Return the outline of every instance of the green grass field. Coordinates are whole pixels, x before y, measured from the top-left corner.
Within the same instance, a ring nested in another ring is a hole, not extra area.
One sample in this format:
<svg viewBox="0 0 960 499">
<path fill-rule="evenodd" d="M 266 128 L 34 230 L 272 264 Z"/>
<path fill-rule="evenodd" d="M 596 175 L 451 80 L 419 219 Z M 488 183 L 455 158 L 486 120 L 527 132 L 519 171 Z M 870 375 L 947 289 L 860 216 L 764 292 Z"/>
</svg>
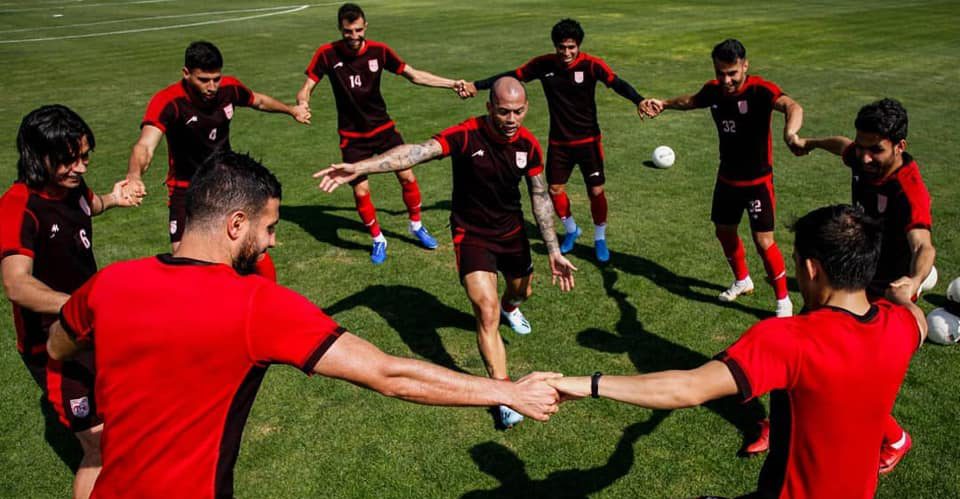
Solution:
<svg viewBox="0 0 960 499">
<path fill-rule="evenodd" d="M 371 39 L 388 42 L 413 66 L 446 76 L 476 79 L 511 68 L 552 49 L 548 30 L 562 16 L 579 19 L 588 34 L 581 49 L 601 57 L 646 96 L 668 97 L 694 91 L 713 75 L 708 51 L 723 38 L 738 37 L 748 48 L 752 71 L 778 83 L 806 109 L 803 135 L 853 134 L 853 118 L 861 105 L 885 96 L 900 98 L 911 114 L 909 149 L 919 162 L 932 197 L 941 284 L 921 301 L 927 312 L 944 301 L 946 282 L 960 274 L 960 191 L 949 169 L 957 159 L 958 103 L 950 89 L 960 77 L 960 11 L 952 1 L 680 2 L 445 2 L 426 0 L 406 2 L 365 1 Z M 392 400 L 338 381 L 306 378 L 292 368 L 274 367 L 263 385 L 247 426 L 237 470 L 236 489 L 239 497 L 684 497 L 707 493 L 732 496 L 752 489 L 762 461 L 736 458 L 745 408 L 731 402 L 667 413 L 592 399 L 568 405 L 547 425 L 528 422 L 506 433 L 494 432 L 486 411 L 424 407 Z M 576 289 L 567 295 L 548 285 L 546 251 L 535 236 L 535 294 L 524 308 L 535 334 L 521 338 L 502 328 L 514 377 L 533 370 L 554 370 L 569 374 L 630 373 L 697 366 L 735 340 L 744 329 L 773 311 L 773 299 L 759 259 L 748 241 L 748 257 L 758 292 L 729 306 L 714 300 L 731 278 L 708 217 L 717 161 L 716 131 L 707 111 L 673 112 L 641 123 L 628 102 L 601 86 L 598 97 L 607 158 L 610 264 L 597 267 L 588 231 L 572 256 L 579 269 Z M 87 181 L 101 192 L 122 176 L 148 98 L 178 77 L 185 45 L 200 38 L 216 42 L 225 54 L 226 70 L 256 90 L 291 102 L 315 47 L 336 38 L 336 1 L 301 9 L 262 1 L 2 1 L 0 11 L 0 179 L 15 179 L 16 130 L 22 116 L 40 104 L 63 103 L 78 111 L 93 127 L 98 143 Z M 287 117 L 239 110 L 233 126 L 233 148 L 251 152 L 277 173 L 285 188 L 276 258 L 280 281 L 307 296 L 347 327 L 392 354 L 417 357 L 482 375 L 469 302 L 457 281 L 449 229 L 450 160 L 431 163 L 416 169 L 424 197 L 424 220 L 442 243 L 435 253 L 419 249 L 405 231 L 405 213 L 396 180 L 373 178 L 374 197 L 389 244 L 389 262 L 375 269 L 368 261 L 368 239 L 345 189 L 328 196 L 316 190 L 309 174 L 339 158 L 333 97 L 325 80 L 313 95 L 314 125 L 304 128 Z M 960 497 L 955 429 L 960 416 L 960 349 L 927 345 L 915 356 L 894 412 L 914 437 L 914 449 L 892 475 L 880 478 L 879 498 Z M 9 303 L 0 304 L 0 497 L 66 497 L 78 451 L 40 412 L 40 393 L 17 356 Z M 792 240 L 786 223 L 820 205 L 849 201 L 849 173 L 827 152 L 794 159 L 779 139 L 783 116 L 774 117 L 779 245 L 789 257 Z M 168 251 L 164 178 L 166 147 L 162 146 L 146 179 L 152 195 L 137 209 L 112 211 L 95 221 L 95 243 L 99 264 Z M 402 78 L 387 76 L 382 92 L 407 141 L 418 141 L 483 110 L 482 99 L 460 102 L 451 92 L 412 86 Z M 527 126 L 546 143 L 547 115 L 541 88 L 531 84 Z M 658 144 L 672 145 L 679 157 L 674 168 L 660 171 L 643 165 Z M 576 173 L 569 189 L 579 223 L 591 225 L 582 181 Z"/>
</svg>

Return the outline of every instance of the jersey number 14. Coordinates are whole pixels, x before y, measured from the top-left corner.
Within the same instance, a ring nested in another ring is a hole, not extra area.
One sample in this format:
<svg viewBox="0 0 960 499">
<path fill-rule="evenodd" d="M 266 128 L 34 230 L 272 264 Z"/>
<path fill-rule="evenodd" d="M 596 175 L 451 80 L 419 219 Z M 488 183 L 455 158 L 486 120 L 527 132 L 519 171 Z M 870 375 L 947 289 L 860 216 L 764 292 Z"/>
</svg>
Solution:
<svg viewBox="0 0 960 499">
<path fill-rule="evenodd" d="M 361 78 L 360 75 L 350 75 L 348 76 L 350 83 L 350 88 L 357 88 L 362 86 Z"/>
</svg>

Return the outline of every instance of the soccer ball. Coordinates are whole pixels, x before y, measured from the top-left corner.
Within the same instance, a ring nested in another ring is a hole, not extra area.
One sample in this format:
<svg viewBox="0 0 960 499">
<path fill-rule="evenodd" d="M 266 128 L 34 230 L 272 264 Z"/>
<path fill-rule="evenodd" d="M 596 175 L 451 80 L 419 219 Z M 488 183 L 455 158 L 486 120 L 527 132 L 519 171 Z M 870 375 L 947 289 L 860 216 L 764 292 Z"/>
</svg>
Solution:
<svg viewBox="0 0 960 499">
<path fill-rule="evenodd" d="M 927 317 L 928 331 L 928 339 L 936 344 L 947 345 L 954 344 L 960 341 L 960 319 L 943 308 L 938 308 L 929 313 Z"/>
<path fill-rule="evenodd" d="M 960 278 L 955 278 L 948 286 L 946 296 L 948 301 L 958 304 L 960 304 Z"/>
<path fill-rule="evenodd" d="M 668 146 L 662 145 L 655 148 L 652 155 L 652 161 L 655 166 L 659 168 L 669 168 L 674 164 L 675 158 L 675 152 Z"/>
</svg>

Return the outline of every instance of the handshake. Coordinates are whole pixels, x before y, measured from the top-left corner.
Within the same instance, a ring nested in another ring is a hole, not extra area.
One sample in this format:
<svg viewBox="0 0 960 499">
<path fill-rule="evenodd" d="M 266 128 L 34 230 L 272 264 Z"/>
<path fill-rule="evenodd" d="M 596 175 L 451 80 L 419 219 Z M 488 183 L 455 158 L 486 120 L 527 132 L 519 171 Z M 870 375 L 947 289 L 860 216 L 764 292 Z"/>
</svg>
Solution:
<svg viewBox="0 0 960 499">
<path fill-rule="evenodd" d="M 566 401 L 579 399 L 590 395 L 591 377 L 575 377 L 565 378 L 562 374 L 549 372 L 534 372 L 512 383 L 505 405 L 526 416 L 539 421 L 546 421 L 559 410 L 559 404 Z"/>
<path fill-rule="evenodd" d="M 476 96 L 478 92 L 474 82 L 470 82 L 463 80 L 456 80 L 452 88 L 455 93 L 462 99 L 468 99 Z"/>
</svg>

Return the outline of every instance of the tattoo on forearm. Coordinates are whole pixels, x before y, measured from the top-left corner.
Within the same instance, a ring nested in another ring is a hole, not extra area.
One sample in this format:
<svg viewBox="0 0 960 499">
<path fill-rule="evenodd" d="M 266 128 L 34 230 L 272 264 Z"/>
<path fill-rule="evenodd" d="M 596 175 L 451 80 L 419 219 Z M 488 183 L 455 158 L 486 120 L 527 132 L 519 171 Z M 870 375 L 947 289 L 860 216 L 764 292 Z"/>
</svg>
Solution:
<svg viewBox="0 0 960 499">
<path fill-rule="evenodd" d="M 380 173 L 403 170 L 434 158 L 442 153 L 436 142 L 431 140 L 429 143 L 406 146 L 401 146 L 373 160 L 375 162 L 370 168 L 370 173 Z"/>
<path fill-rule="evenodd" d="M 549 253 L 559 252 L 559 247 L 557 237 L 554 230 L 553 211 L 552 203 L 550 199 L 545 181 L 542 173 L 531 179 L 531 198 L 533 207 L 534 215 L 540 229 L 543 240 Z"/>
</svg>

